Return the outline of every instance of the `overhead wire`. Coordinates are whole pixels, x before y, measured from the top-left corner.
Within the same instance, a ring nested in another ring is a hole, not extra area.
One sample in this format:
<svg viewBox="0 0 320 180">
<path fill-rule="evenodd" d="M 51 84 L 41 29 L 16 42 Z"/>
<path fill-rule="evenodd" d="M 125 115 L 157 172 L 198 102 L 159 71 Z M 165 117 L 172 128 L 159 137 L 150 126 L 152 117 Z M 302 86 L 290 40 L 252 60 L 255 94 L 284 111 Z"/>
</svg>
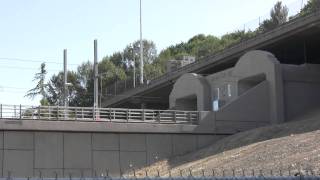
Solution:
<svg viewBox="0 0 320 180">
<path fill-rule="evenodd" d="M 0 68 L 7 68 L 11 69 L 24 70 L 39 70 L 39 68 L 33 67 L 26 67 L 12 66 L 2 66 L 1 64 Z M 62 71 L 62 69 L 45 69 L 48 71 Z"/>
<path fill-rule="evenodd" d="M 29 59 L 13 58 L 0 57 L 0 60 L 14 61 L 25 62 L 32 62 L 43 63 L 54 64 L 58 64 L 63 65 L 63 63 L 58 62 L 54 61 L 38 60 Z M 81 65 L 79 64 L 75 64 L 71 63 L 66 65 L 76 66 L 77 65 Z M 43 59 L 45 59 L 44 57 Z"/>
</svg>

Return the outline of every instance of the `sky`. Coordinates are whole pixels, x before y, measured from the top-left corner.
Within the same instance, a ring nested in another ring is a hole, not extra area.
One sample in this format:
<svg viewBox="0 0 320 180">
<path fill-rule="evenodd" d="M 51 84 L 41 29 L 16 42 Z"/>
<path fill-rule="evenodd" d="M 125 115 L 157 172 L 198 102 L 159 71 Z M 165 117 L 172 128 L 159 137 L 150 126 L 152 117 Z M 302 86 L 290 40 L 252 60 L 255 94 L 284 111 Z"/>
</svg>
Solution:
<svg viewBox="0 0 320 180">
<path fill-rule="evenodd" d="M 29 89 L 35 87 L 36 83 L 32 81 L 35 73 L 39 72 L 41 62 L 46 62 L 48 72 L 47 79 L 63 69 L 63 48 L 68 50 L 68 70 L 75 70 L 77 66 L 88 60 L 93 61 L 93 40 L 98 39 L 98 59 L 101 60 L 105 56 L 124 49 L 127 44 L 139 39 L 139 0 L 26 0 L 0 0 L 0 104 L 39 105 L 39 97 L 32 100 L 24 96 Z M 219 36 L 238 29 L 248 29 L 257 26 L 258 22 L 268 17 L 269 12 L 277 0 L 142 0 L 142 20 L 143 26 L 142 30 L 144 39 L 152 40 L 156 45 L 158 52 L 171 45 L 186 41 L 195 35 L 202 34 Z M 289 7 L 289 14 L 294 14 L 307 0 L 282 0 L 283 3 Z"/>
</svg>

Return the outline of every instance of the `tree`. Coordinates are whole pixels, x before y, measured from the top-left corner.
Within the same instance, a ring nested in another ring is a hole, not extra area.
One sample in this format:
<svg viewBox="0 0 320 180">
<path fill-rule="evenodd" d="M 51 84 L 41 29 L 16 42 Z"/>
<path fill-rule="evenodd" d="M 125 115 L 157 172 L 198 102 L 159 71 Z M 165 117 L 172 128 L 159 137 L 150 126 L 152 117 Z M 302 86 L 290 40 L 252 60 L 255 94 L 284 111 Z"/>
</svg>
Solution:
<svg viewBox="0 0 320 180">
<path fill-rule="evenodd" d="M 71 85 L 67 87 L 67 91 L 68 103 L 71 106 L 80 106 L 84 107 L 87 106 L 91 106 L 93 103 L 93 94 L 85 87 L 82 85 L 80 76 L 77 72 L 69 71 L 67 73 L 68 84 L 69 82 Z M 63 105 L 64 99 L 63 92 L 64 94 L 64 82 L 63 78 L 64 74 L 63 72 L 59 72 L 57 75 L 53 75 L 50 80 L 49 82 L 48 89 L 48 102 L 52 105 Z"/>
<path fill-rule="evenodd" d="M 320 0 L 309 0 L 307 4 L 302 8 L 299 14 L 300 16 L 304 16 L 320 10 Z"/>
<path fill-rule="evenodd" d="M 271 10 L 270 15 L 271 19 L 268 19 L 262 22 L 261 26 L 259 28 L 260 31 L 264 32 L 270 30 L 271 30 L 282 24 L 286 22 L 288 18 L 288 8 L 285 6 L 283 6 L 281 1 L 278 1 Z"/>
<path fill-rule="evenodd" d="M 30 97 L 28 98 L 34 99 L 37 95 L 41 95 L 42 97 L 40 101 L 40 104 L 43 105 L 47 105 L 48 103 L 46 97 L 46 89 L 48 85 L 46 84 L 45 83 L 45 77 L 47 73 L 45 65 L 45 63 L 42 63 L 40 67 L 40 72 L 35 74 L 33 81 L 37 81 L 37 83 L 36 87 L 29 90 L 25 96 L 26 97 Z"/>
<path fill-rule="evenodd" d="M 101 62 L 98 64 L 99 74 L 104 74 L 102 75 L 103 81 L 103 83 L 106 85 L 111 84 L 117 80 L 123 80 L 127 78 L 126 76 L 125 69 L 121 67 L 116 66 L 113 62 L 106 57 L 104 58 L 103 58 Z"/>
</svg>

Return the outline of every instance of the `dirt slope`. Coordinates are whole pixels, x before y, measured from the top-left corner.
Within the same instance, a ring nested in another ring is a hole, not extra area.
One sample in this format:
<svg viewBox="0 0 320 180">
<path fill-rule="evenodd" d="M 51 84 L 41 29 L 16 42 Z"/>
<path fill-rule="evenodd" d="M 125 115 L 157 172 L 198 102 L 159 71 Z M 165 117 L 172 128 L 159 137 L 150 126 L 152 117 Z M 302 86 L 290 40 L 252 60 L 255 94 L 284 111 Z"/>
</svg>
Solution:
<svg viewBox="0 0 320 180">
<path fill-rule="evenodd" d="M 215 175 L 232 175 L 234 169 L 236 175 L 243 175 L 241 174 L 251 175 L 253 169 L 255 174 L 262 173 L 265 175 L 274 174 L 282 174 L 295 173 L 301 170 L 305 173 L 311 173 L 310 169 L 319 174 L 320 164 L 320 109 L 309 113 L 294 122 L 260 128 L 236 134 L 223 139 L 215 143 L 210 146 L 195 152 L 182 156 L 164 160 L 136 172 L 137 176 L 145 176 L 146 169 L 149 175 L 157 175 L 159 170 L 160 176 L 168 176 L 170 170 L 172 176 L 189 175 L 191 170 L 192 175 L 200 175 L 204 173 L 207 175 L 212 174 L 213 168 Z M 223 173 L 222 169 L 226 169 Z"/>
</svg>

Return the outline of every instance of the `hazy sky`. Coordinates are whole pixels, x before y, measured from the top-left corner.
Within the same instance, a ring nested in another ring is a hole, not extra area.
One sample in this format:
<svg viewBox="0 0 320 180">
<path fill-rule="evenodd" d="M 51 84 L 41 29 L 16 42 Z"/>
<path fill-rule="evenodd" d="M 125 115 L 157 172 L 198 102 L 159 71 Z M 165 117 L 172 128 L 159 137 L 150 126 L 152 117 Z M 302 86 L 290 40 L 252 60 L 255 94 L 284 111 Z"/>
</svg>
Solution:
<svg viewBox="0 0 320 180">
<path fill-rule="evenodd" d="M 104 56 L 123 49 L 128 44 L 139 38 L 139 0 L 19 0 L 0 0 L 0 104 L 39 104 L 38 99 L 32 100 L 23 97 L 27 90 L 35 86 L 36 82 L 32 82 L 34 74 L 39 71 L 41 61 L 47 61 L 48 77 L 62 69 L 62 53 L 64 48 L 68 48 L 68 63 L 70 69 L 75 69 L 76 65 L 93 58 L 93 40 L 98 38 L 98 52 L 99 60 Z M 144 38 L 154 41 L 159 52 L 170 45 L 185 41 L 197 34 L 203 33 L 219 36 L 227 32 L 246 27 L 247 28 L 258 24 L 259 17 L 267 17 L 270 10 L 277 0 L 142 0 L 143 32 Z M 283 0 L 284 4 L 288 5 L 291 15 L 307 0 Z"/>
</svg>

